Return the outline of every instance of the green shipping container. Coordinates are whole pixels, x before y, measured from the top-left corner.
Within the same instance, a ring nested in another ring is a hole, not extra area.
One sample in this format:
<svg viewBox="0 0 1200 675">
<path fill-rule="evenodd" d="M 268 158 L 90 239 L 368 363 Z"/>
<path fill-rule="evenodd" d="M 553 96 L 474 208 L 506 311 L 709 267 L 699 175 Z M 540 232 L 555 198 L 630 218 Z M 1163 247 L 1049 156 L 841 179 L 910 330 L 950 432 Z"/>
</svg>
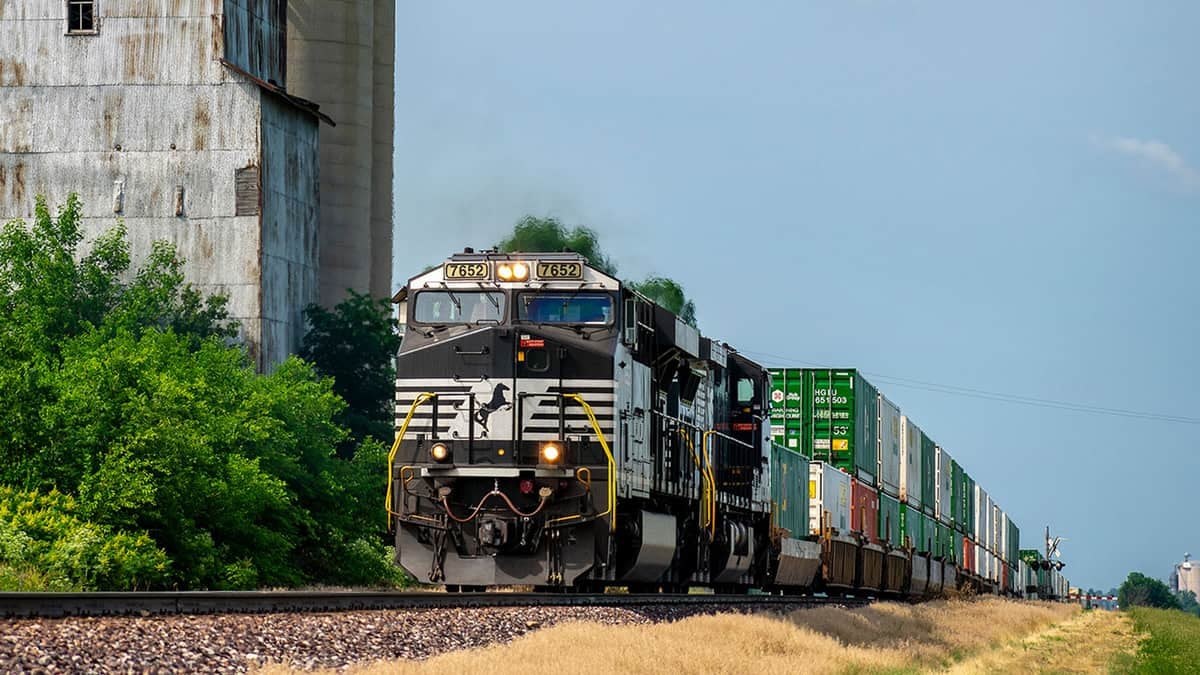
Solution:
<svg viewBox="0 0 1200 675">
<path fill-rule="evenodd" d="M 975 490 L 976 484 L 964 470 L 963 474 L 964 490 L 962 496 L 962 500 L 965 510 L 963 517 L 964 523 L 963 531 L 973 533 L 975 532 L 976 518 L 976 514 L 975 510 L 976 504 Z"/>
<path fill-rule="evenodd" d="M 904 543 L 901 525 L 901 504 L 899 499 L 880 492 L 878 516 L 879 520 L 879 535 L 880 539 L 889 543 L 894 547 L 901 547 Z"/>
<path fill-rule="evenodd" d="M 936 518 L 917 510 L 907 509 L 906 521 L 909 525 L 905 535 L 910 537 L 911 544 L 918 552 L 930 552 L 936 550 L 937 540 Z M 907 507 L 902 504 L 902 513 Z"/>
<path fill-rule="evenodd" d="M 771 424 L 773 442 L 791 450 L 800 452 L 814 461 L 823 461 L 843 470 L 867 485 L 877 486 L 878 446 L 878 391 L 854 369 L 772 369 Z"/>
<path fill-rule="evenodd" d="M 776 527 L 788 530 L 791 538 L 802 538 L 808 534 L 809 503 L 809 480 L 808 459 L 801 454 L 773 443 L 771 450 L 771 493 L 773 520 Z"/>
<path fill-rule="evenodd" d="M 1017 565 L 1019 558 L 1018 552 L 1020 543 L 1020 534 L 1018 526 L 1010 518 L 1009 523 L 1008 545 L 1009 559 L 1010 565 Z"/>
<path fill-rule="evenodd" d="M 954 540 L 952 547 L 955 563 L 960 564 L 965 560 L 964 551 L 964 545 L 965 541 L 963 532 L 960 530 L 954 530 L 953 535 Z"/>
<path fill-rule="evenodd" d="M 953 529 L 938 520 L 936 525 L 937 531 L 937 544 L 934 552 L 936 556 L 940 556 L 948 559 L 952 555 L 953 547 Z"/>
<path fill-rule="evenodd" d="M 922 432 L 921 475 L 922 493 L 922 507 L 925 512 L 932 516 L 936 514 L 936 443 Z"/>
<path fill-rule="evenodd" d="M 956 526 L 962 528 L 964 525 L 964 516 L 963 501 L 961 498 L 962 492 L 965 488 L 963 480 L 964 473 L 961 466 L 957 462 L 952 460 L 952 476 L 951 480 L 952 492 L 952 523 Z"/>
</svg>

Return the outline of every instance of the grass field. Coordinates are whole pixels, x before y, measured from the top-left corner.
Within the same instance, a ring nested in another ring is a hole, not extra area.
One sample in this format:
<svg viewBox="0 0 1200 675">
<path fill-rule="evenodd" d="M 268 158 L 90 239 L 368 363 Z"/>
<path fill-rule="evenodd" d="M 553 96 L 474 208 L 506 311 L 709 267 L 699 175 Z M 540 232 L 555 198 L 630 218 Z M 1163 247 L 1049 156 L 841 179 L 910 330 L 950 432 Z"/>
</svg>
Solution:
<svg viewBox="0 0 1200 675">
<path fill-rule="evenodd" d="M 1200 618 L 1179 611 L 1137 607 L 1127 613 L 1132 617 L 1134 626 L 1143 640 L 1135 656 L 1126 656 L 1115 660 L 1112 670 L 1118 673 L 1149 674 L 1200 673 Z"/>
<path fill-rule="evenodd" d="M 494 675 L 565 672 L 698 674 L 751 672 L 763 675 L 805 673 L 911 673 L 954 669 L 960 672 L 1038 672 L 1046 665 L 1057 672 L 1072 672 L 1077 659 L 1048 661 L 1058 641 L 1072 641 L 1084 635 L 1098 638 L 1096 645 L 1116 643 L 1095 625 L 1080 624 L 1090 616 L 1072 605 L 1018 602 L 989 598 L 969 601 L 942 601 L 911 605 L 885 602 L 854 610 L 825 608 L 798 611 L 786 616 L 764 614 L 700 616 L 653 626 L 606 626 L 588 623 L 563 624 L 528 634 L 508 644 L 445 654 L 422 662 L 400 661 L 381 662 L 349 671 L 361 675 L 483 673 Z M 1093 651 L 1106 660 L 1111 654 L 1093 644 Z M 277 666 L 264 669 L 273 674 L 293 672 Z M 1047 643 L 1043 653 L 1024 643 L 1033 639 L 1032 645 Z M 981 655 L 999 655 L 989 661 L 975 663 Z M 1133 646 L 1132 628 L 1127 628 L 1129 646 Z M 1066 630 L 1065 637 L 1052 633 Z"/>
</svg>

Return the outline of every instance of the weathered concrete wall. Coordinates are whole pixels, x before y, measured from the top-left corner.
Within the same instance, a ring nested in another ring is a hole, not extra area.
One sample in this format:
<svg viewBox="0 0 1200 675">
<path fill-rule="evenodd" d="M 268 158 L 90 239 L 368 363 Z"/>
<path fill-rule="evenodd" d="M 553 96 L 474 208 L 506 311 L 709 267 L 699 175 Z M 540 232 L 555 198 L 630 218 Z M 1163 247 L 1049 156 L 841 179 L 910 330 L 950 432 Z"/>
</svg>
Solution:
<svg viewBox="0 0 1200 675">
<path fill-rule="evenodd" d="M 292 353 L 299 349 L 304 332 L 303 308 L 319 300 L 318 275 L 318 225 L 319 221 L 317 131 L 313 117 L 271 96 L 263 96 L 261 135 L 264 160 L 262 170 L 263 211 L 262 216 L 262 344 L 265 353 Z"/>
<path fill-rule="evenodd" d="M 288 12 L 288 92 L 313 100 L 336 121 L 337 127 L 323 127 L 320 140 L 321 172 L 321 303 L 331 306 L 344 298 L 347 287 L 383 297 L 391 295 L 392 210 L 391 205 L 394 0 L 290 0 Z"/>
<path fill-rule="evenodd" d="M 222 0 L 137 0 L 100 2 L 98 35 L 65 35 L 65 2 L 39 0 L 35 2 L 0 2 L 0 201 L 0 221 L 32 217 L 35 196 L 42 193 L 55 205 L 73 191 L 80 194 L 89 236 L 94 237 L 124 219 L 135 260 L 140 261 L 157 239 L 171 241 L 187 261 L 186 276 L 206 293 L 227 293 L 231 316 L 241 322 L 247 346 L 262 368 L 286 358 L 274 337 L 265 345 L 267 310 L 263 288 L 264 226 L 260 214 L 280 211 L 272 197 L 256 194 L 261 185 L 251 183 L 248 197 L 253 208 L 238 213 L 235 178 L 241 169 L 263 166 L 263 111 L 287 104 L 222 65 Z M 309 152 L 315 164 L 316 119 L 297 112 L 306 122 L 292 121 L 293 128 L 307 127 L 308 141 L 296 145 L 296 152 Z M 272 295 L 271 319 L 297 316 Z M 273 193 L 312 192 L 312 180 L 298 179 L 302 187 L 274 187 Z M 292 321 L 283 341 L 289 343 L 303 324 Z M 315 209 L 316 194 L 301 198 Z M 287 171 L 274 178 L 286 182 Z"/>
</svg>

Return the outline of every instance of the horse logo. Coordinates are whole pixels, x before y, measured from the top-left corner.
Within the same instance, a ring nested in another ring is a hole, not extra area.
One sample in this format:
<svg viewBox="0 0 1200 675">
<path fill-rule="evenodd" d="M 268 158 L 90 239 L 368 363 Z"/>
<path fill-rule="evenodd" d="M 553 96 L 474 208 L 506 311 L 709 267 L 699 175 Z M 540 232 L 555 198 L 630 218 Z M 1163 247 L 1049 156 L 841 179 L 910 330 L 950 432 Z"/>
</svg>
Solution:
<svg viewBox="0 0 1200 675">
<path fill-rule="evenodd" d="M 484 381 L 481 386 L 477 386 L 471 391 L 476 401 L 487 399 L 483 404 L 477 404 L 473 412 L 473 420 L 468 398 L 464 398 L 456 402 L 453 407 L 458 413 L 451 429 L 452 436 L 456 438 L 464 438 L 469 434 L 473 422 L 477 428 L 475 432 L 476 437 L 481 439 L 489 437 L 489 420 L 495 414 L 512 408 L 512 403 L 507 400 L 505 392 L 511 390 L 508 385 L 501 383 L 493 386 Z"/>
</svg>

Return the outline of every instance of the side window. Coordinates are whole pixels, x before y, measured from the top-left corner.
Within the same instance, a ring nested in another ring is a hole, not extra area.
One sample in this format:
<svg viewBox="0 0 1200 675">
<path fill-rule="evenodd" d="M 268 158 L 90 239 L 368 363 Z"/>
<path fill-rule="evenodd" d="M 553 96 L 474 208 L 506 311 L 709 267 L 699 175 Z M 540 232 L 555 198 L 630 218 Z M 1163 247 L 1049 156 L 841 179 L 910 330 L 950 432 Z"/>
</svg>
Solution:
<svg viewBox="0 0 1200 675">
<path fill-rule="evenodd" d="M 67 8 L 67 34 L 93 34 L 97 33 L 96 14 L 96 0 L 66 0 Z"/>
<path fill-rule="evenodd" d="M 754 398 L 754 384 L 751 379 L 742 377 L 738 379 L 736 384 L 737 388 L 736 392 L 737 402 L 740 404 L 751 404 Z"/>
</svg>

